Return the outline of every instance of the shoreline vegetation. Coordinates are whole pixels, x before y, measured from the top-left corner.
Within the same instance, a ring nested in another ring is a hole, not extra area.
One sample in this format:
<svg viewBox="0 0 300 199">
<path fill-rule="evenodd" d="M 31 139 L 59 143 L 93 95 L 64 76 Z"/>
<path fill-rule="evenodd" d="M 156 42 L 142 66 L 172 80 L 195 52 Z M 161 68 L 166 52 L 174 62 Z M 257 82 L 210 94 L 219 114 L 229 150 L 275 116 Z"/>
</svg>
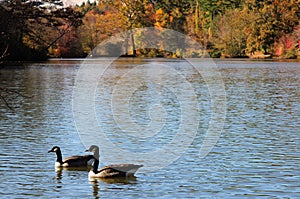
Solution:
<svg viewBox="0 0 300 199">
<path fill-rule="evenodd" d="M 108 43 L 100 54 L 92 54 L 93 57 L 110 56 L 123 52 L 122 57 L 138 57 L 193 58 L 206 57 L 202 52 L 191 49 L 175 49 L 171 52 L 157 49 L 135 48 L 135 44 L 143 42 L 143 34 L 133 34 L 131 30 L 136 28 L 151 27 L 161 30 L 170 29 L 191 37 L 203 47 L 209 58 L 238 58 L 261 59 L 300 59 L 300 1 L 288 0 L 185 0 L 176 0 L 172 1 L 166 0 L 159 1 L 139 0 L 106 0 L 88 1 L 78 5 L 65 7 L 62 0 L 48 0 L 36 1 L 10 0 L 12 1 L 0 1 L 0 64 L 9 61 L 42 61 L 51 58 L 85 58 L 103 41 L 119 33 L 126 33 L 124 40 Z M 169 49 L 178 42 L 174 37 L 174 42 L 160 43 L 160 49 Z"/>
</svg>

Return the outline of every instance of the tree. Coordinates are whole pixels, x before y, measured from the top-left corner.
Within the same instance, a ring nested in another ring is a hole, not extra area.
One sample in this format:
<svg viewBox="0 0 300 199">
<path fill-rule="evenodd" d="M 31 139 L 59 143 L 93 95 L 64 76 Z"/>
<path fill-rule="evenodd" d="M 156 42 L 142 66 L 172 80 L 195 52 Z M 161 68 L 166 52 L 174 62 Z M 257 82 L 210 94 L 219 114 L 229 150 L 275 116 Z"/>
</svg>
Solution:
<svg viewBox="0 0 300 199">
<path fill-rule="evenodd" d="M 300 49 L 300 25 L 297 25 L 299 26 L 295 27 L 293 32 L 292 33 L 283 35 L 279 40 L 274 43 L 274 50 L 275 56 L 283 57 L 284 58 L 297 58 L 298 53 Z"/>
<path fill-rule="evenodd" d="M 98 56 L 99 54 L 107 55 L 108 52 L 97 52 L 96 47 L 102 42 L 109 37 L 117 33 L 124 31 L 126 26 L 124 16 L 120 13 L 118 11 L 115 7 L 110 4 L 106 3 L 99 3 L 96 8 L 89 9 L 84 18 L 83 19 L 83 24 L 80 28 L 80 36 L 83 48 L 86 53 L 92 53 L 91 57 L 92 56 Z"/>
<path fill-rule="evenodd" d="M 299 0 L 267 0 L 263 1 L 259 0 L 248 0 L 246 1 L 248 8 L 252 15 L 257 16 L 249 25 L 247 43 L 247 50 L 250 54 L 256 51 L 262 51 L 265 53 L 272 53 L 272 46 L 276 40 L 277 41 L 285 34 L 291 33 L 295 29 L 293 28 L 299 24 L 300 10 L 300 5 Z"/>
<path fill-rule="evenodd" d="M 161 10 L 160 12 L 167 14 L 168 18 L 167 17 L 167 22 L 164 28 L 167 28 L 175 30 L 180 32 L 184 32 L 184 28 L 186 21 L 186 17 L 190 12 L 191 2 L 188 0 L 164 0 L 160 1 L 156 1 L 155 4 L 156 11 Z"/>
<path fill-rule="evenodd" d="M 223 15 L 217 17 L 213 27 L 213 35 L 214 35 L 213 39 L 214 43 L 217 48 L 222 50 L 224 56 L 235 57 L 239 57 L 246 56 L 246 45 L 247 35 L 244 30 L 247 28 L 249 23 L 251 23 L 253 16 L 248 13 L 246 9 L 241 10 L 239 9 L 230 9 Z"/>
<path fill-rule="evenodd" d="M 238 8 L 242 8 L 244 0 L 194 0 L 189 3 L 191 4 L 189 14 L 186 18 L 187 24 L 185 28 L 186 33 L 194 38 L 200 43 L 207 48 L 210 48 L 214 36 L 213 33 L 214 33 L 213 29 L 218 23 L 220 19 L 227 11 Z"/>
<path fill-rule="evenodd" d="M 80 35 L 81 41 L 83 48 L 86 53 L 92 52 L 93 49 L 100 43 L 99 34 L 100 31 L 96 23 L 97 23 L 99 16 L 100 18 L 100 13 L 98 13 L 94 10 L 89 10 L 91 11 L 88 11 L 83 19 L 83 24 L 80 28 Z"/>
<path fill-rule="evenodd" d="M 155 22 L 154 26 L 158 28 L 162 28 L 167 27 L 168 19 L 169 17 L 167 13 L 164 13 L 164 12 L 160 7 L 157 11 L 156 9 L 155 18 Z"/>
<path fill-rule="evenodd" d="M 0 13 L 1 25 L 0 30 L 1 34 L 0 50 L 8 46 L 8 58 L 12 60 L 29 60 L 42 59 L 46 58 L 49 48 L 53 46 L 60 38 L 74 27 L 78 27 L 81 23 L 82 14 L 73 10 L 75 9 L 63 7 L 63 4 L 61 0 L 28 1 L 18 0 L 13 0 L 9 1 L 0 1 Z"/>
<path fill-rule="evenodd" d="M 52 48 L 53 53 L 54 57 L 72 58 L 77 57 L 85 57 L 86 55 L 87 54 L 83 51 L 80 39 L 80 36 L 78 28 L 72 28 L 58 40 L 55 45 L 55 48 Z"/>
<path fill-rule="evenodd" d="M 0 57 L 0 64 L 1 64 L 3 59 L 7 56 L 9 55 L 7 53 L 8 49 L 8 45 L 3 52 Z"/>
<path fill-rule="evenodd" d="M 131 39 L 130 40 L 132 45 L 132 50 L 133 56 L 136 56 L 136 53 L 134 37 L 132 31 L 133 28 L 138 28 L 140 27 L 152 25 L 153 23 L 146 19 L 151 19 L 150 15 L 153 15 L 152 11 L 153 11 L 149 5 L 147 0 L 133 0 L 135 1 L 129 0 L 99 0 L 99 4 L 105 5 L 109 6 L 109 10 L 114 12 L 120 14 L 121 19 L 124 21 L 124 32 L 126 29 L 128 33 L 129 33 L 127 37 Z M 126 54 L 129 50 L 128 49 L 128 40 L 126 40 L 127 45 L 126 46 Z"/>
</svg>

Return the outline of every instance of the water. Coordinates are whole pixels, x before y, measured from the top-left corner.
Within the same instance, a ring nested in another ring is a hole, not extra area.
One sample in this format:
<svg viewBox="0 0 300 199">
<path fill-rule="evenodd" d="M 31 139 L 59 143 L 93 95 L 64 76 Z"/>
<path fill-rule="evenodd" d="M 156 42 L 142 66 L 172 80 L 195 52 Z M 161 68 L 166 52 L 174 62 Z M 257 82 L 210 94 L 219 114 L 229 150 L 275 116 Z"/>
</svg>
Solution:
<svg viewBox="0 0 300 199">
<path fill-rule="evenodd" d="M 122 134 L 114 135 L 122 129 L 114 123 L 112 112 L 107 104 L 112 96 L 111 88 L 131 69 L 143 63 L 150 67 L 159 63 L 171 66 L 182 72 L 195 90 L 199 104 L 200 120 L 198 129 L 192 143 L 180 158 L 163 168 L 149 172 L 142 170 L 136 174 L 136 179 L 99 180 L 93 183 L 88 180 L 88 171 L 69 170 L 55 171 L 54 167 L 55 155 L 46 153 L 54 145 L 60 145 L 64 157 L 79 154 L 85 154 L 85 145 L 78 134 L 73 117 L 72 104 L 72 95 L 76 74 L 80 66 L 80 61 L 53 61 L 45 63 L 38 63 L 4 68 L 0 70 L 1 86 L 19 91 L 24 97 L 12 93 L 5 98 L 13 110 L 8 109 L 3 102 L 0 107 L 1 117 L 0 182 L 0 198 L 146 198 L 239 198 L 243 197 L 266 198 L 300 198 L 300 138 L 299 134 L 300 120 L 300 66 L 298 62 L 234 61 L 216 61 L 225 86 L 226 96 L 226 117 L 222 133 L 212 151 L 205 158 L 199 158 L 199 153 L 212 112 L 209 92 L 205 81 L 194 71 L 185 74 L 186 62 L 178 60 L 153 59 L 129 61 L 125 59 L 118 62 L 107 71 L 100 82 L 105 83 L 98 87 L 96 99 L 97 103 L 96 110 L 98 119 L 108 131 L 108 136 L 123 149 L 150 151 L 151 147 L 160 148 L 170 141 L 170 137 L 175 136 L 180 122 L 177 116 L 184 112 L 180 108 L 180 101 L 186 98 L 177 98 L 170 88 L 162 89 L 159 98 L 153 94 L 158 91 L 154 84 L 149 84 L 136 91 L 132 97 L 130 105 L 131 115 L 135 123 L 145 127 L 155 115 L 154 109 L 165 116 L 163 128 L 156 127 L 160 133 L 145 137 L 141 140 L 132 138 Z M 151 106 L 159 103 L 163 106 Z M 117 114 L 128 114 L 122 111 Z M 131 75 L 132 80 L 138 78 Z M 1 96 L 7 95 L 2 91 Z"/>
</svg>

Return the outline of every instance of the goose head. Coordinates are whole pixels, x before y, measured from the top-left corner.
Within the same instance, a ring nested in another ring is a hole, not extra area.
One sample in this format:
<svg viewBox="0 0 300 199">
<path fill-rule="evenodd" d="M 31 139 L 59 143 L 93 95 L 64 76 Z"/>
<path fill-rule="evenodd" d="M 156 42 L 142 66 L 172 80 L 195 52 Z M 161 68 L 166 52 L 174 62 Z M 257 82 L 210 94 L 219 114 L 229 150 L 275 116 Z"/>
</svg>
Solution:
<svg viewBox="0 0 300 199">
<path fill-rule="evenodd" d="M 99 147 L 95 145 L 92 145 L 89 147 L 90 148 L 85 151 L 88 152 L 93 152 L 94 153 L 94 157 L 97 159 L 99 159 Z"/>
<path fill-rule="evenodd" d="M 49 149 L 48 153 L 53 152 L 59 152 L 60 150 L 61 149 L 57 146 L 54 146 L 50 151 Z"/>
<path fill-rule="evenodd" d="M 95 145 L 92 145 L 89 147 L 90 148 L 85 151 L 87 152 L 91 152 L 95 153 L 95 152 L 99 151 L 99 147 Z"/>
</svg>

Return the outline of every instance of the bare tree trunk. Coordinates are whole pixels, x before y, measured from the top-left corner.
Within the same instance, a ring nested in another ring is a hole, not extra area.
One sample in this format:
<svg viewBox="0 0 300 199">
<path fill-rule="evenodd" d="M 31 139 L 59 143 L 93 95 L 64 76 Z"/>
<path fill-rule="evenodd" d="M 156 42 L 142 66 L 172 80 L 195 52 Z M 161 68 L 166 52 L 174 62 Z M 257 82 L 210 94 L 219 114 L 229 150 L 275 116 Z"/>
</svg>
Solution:
<svg viewBox="0 0 300 199">
<path fill-rule="evenodd" d="M 133 54 L 134 58 L 136 56 L 136 52 L 135 45 L 134 35 L 131 29 L 131 36 L 132 44 Z"/>
<path fill-rule="evenodd" d="M 5 50 L 0 57 L 0 64 L 1 64 L 3 59 L 7 56 L 8 56 L 8 44 Z"/>
</svg>

